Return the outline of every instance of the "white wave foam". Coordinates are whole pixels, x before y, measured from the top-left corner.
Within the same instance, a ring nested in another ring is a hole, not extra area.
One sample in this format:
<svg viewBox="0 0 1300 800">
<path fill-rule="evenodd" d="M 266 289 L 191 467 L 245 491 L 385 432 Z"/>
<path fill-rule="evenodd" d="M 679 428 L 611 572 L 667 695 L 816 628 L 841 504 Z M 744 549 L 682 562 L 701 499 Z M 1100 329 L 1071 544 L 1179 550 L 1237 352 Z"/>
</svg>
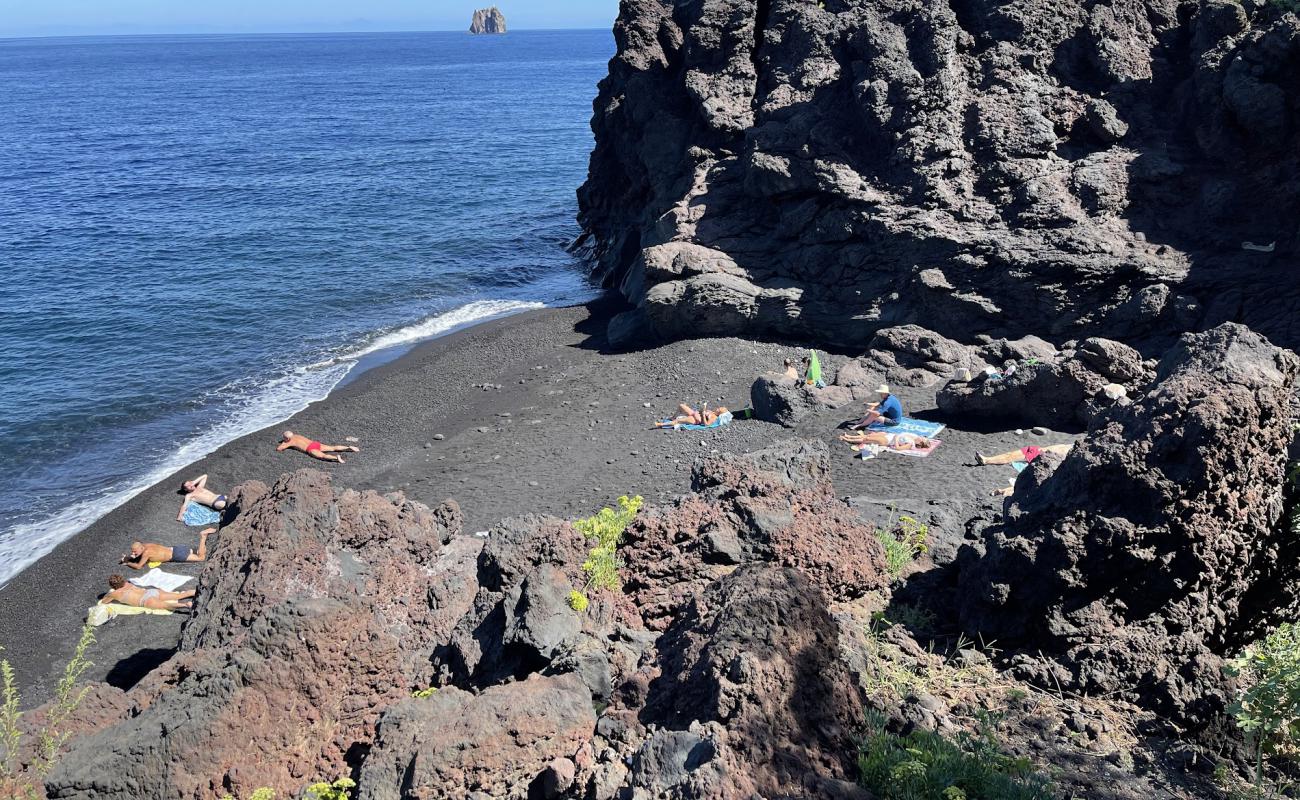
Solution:
<svg viewBox="0 0 1300 800">
<path fill-rule="evenodd" d="M 518 312 L 545 307 L 543 303 L 499 300 L 473 302 L 378 336 L 370 342 L 332 359 L 296 368 L 283 375 L 253 386 L 242 380 L 223 387 L 231 410 L 221 421 L 183 442 L 171 455 L 142 475 L 109 488 L 94 498 L 77 502 L 40 521 L 18 524 L 0 534 L 0 588 L 26 567 L 66 540 L 164 478 L 234 440 L 284 420 L 305 409 L 311 403 L 325 398 L 363 357 L 385 349 L 429 339 L 462 326 Z"/>
</svg>

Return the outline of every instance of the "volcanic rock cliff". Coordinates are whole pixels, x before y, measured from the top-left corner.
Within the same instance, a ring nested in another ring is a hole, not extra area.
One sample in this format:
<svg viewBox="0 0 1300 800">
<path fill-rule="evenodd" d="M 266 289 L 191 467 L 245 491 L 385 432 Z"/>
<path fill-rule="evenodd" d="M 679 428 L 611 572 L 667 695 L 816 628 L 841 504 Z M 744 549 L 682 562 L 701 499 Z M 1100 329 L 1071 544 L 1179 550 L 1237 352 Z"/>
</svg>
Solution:
<svg viewBox="0 0 1300 800">
<path fill-rule="evenodd" d="M 1167 346 L 1178 332 L 1239 320 L 1289 348 L 1300 344 L 1300 284 L 1291 273 L 1300 243 L 1300 80 L 1300 19 L 1263 0 L 1116 0 L 1110 3 L 968 0 L 625 0 L 615 30 L 618 48 L 594 105 L 595 146 L 579 214 L 603 276 L 637 307 L 610 325 L 615 336 L 730 334 L 789 337 L 847 346 L 864 346 L 879 327 L 916 322 L 952 338 L 1099 335 Z"/>
<path fill-rule="evenodd" d="M 507 32 L 505 15 L 494 5 L 487 9 L 479 9 L 474 12 L 469 32 L 473 34 L 503 34 Z"/>
</svg>

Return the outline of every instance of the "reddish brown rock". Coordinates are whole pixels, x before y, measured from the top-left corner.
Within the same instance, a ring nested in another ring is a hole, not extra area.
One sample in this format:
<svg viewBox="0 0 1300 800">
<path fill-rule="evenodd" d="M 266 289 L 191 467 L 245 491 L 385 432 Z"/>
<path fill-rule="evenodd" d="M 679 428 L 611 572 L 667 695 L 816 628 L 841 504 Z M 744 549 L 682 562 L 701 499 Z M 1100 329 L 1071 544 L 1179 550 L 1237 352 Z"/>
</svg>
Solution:
<svg viewBox="0 0 1300 800">
<path fill-rule="evenodd" d="M 238 494 L 242 514 L 222 534 L 200 579 L 195 616 L 184 629 L 180 652 L 131 691 L 132 712 L 123 721 L 77 740 L 45 782 L 50 798 L 123 798 L 160 797 L 205 800 L 233 790 L 240 797 L 263 785 L 289 796 L 314 779 L 348 774 L 356 754 L 370 744 L 381 711 L 431 680 L 430 658 L 468 608 L 477 584 L 478 539 L 458 536 L 459 511 L 449 504 L 434 512 L 400 496 L 334 490 L 325 474 L 306 470 L 282 477 L 272 489 L 250 484 Z"/>
<path fill-rule="evenodd" d="M 662 630 L 679 610 L 709 583 L 730 572 L 738 564 L 754 561 L 770 562 L 799 569 L 811 582 L 834 599 L 851 599 L 888 584 L 882 547 L 852 509 L 836 497 L 830 478 L 828 452 L 824 443 L 796 440 L 743 456 L 726 455 L 704 459 L 695 466 L 693 480 L 696 494 L 682 499 L 669 509 L 646 514 L 633 523 L 625 536 L 625 588 L 650 628 Z"/>
<path fill-rule="evenodd" d="M 430 800 L 434 798 L 531 798 L 530 786 L 540 793 L 550 766 L 567 761 L 565 775 L 571 784 L 573 764 L 569 759 L 591 738 L 596 722 L 587 688 L 575 674 L 555 677 L 532 676 L 525 680 L 491 687 L 476 695 L 449 686 L 428 697 L 406 700 L 387 711 L 381 721 L 378 738 L 362 769 L 357 800 Z"/>
</svg>

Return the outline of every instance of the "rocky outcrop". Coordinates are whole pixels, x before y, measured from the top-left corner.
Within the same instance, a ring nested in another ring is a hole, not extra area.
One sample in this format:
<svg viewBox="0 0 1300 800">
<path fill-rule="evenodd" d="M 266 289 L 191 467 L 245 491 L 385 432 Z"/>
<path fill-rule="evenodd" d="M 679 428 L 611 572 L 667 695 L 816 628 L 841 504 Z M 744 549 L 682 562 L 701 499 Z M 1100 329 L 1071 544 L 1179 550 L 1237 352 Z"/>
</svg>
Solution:
<svg viewBox="0 0 1300 800">
<path fill-rule="evenodd" d="M 1129 404 L 1104 413 L 1055 471 L 1037 464 L 1021 475 L 1003 525 L 986 532 L 982 558 L 968 551 L 960 580 L 960 618 L 967 631 L 998 639 L 1002 646 L 1031 645 L 1054 659 L 1046 664 L 1021 656 L 1021 670 L 1049 685 L 1071 686 L 1089 695 L 1118 695 L 1138 700 L 1178 720 L 1204 723 L 1226 700 L 1221 656 L 1258 633 L 1260 625 L 1293 616 L 1298 606 L 1297 585 L 1288 572 L 1300 554 L 1293 535 L 1278 525 L 1283 509 L 1283 471 L 1293 438 L 1291 401 L 1300 360 L 1239 325 L 1226 324 L 1203 334 L 1188 335 L 1160 361 L 1155 387 Z"/>
<path fill-rule="evenodd" d="M 1083 429 L 1113 405 L 1127 403 L 1129 397 L 1151 380 L 1152 373 L 1137 351 L 1119 342 L 1091 337 L 1072 350 L 1039 360 L 1036 356 L 1011 363 L 1012 372 L 976 373 L 971 380 L 954 380 L 943 386 L 936 398 L 939 409 L 957 419 L 976 420 L 1026 427 L 1043 426 L 1055 429 Z M 1006 345 L 985 350 L 1006 350 Z"/>
<path fill-rule="evenodd" d="M 1287 269 L 1300 245 L 1300 84 L 1290 78 L 1300 57 L 1300 19 L 1264 2 L 1136 0 L 1094 5 L 1032 0 L 1010 6 L 988 0 L 929 3 L 865 0 L 627 0 L 614 29 L 618 48 L 595 103 L 596 146 L 580 199 L 580 219 L 606 285 L 618 287 L 635 307 L 611 327 L 670 338 L 715 334 L 784 337 L 862 348 L 880 329 L 913 322 L 964 342 L 972 329 L 1011 339 L 1031 334 L 1061 340 L 1095 334 L 1135 342 L 1229 320 L 1243 321 L 1285 346 L 1300 346 L 1300 294 Z"/>
<path fill-rule="evenodd" d="M 851 781 L 855 775 L 853 737 L 863 720 L 863 706 L 855 679 L 838 657 L 838 629 L 828 609 L 828 598 L 797 569 L 754 564 L 740 569 L 711 585 L 667 631 L 659 643 L 661 675 L 650 684 L 642 720 L 676 731 L 713 722 L 703 743 L 691 745 L 699 752 L 690 770 L 633 770 L 650 774 L 641 782 L 663 791 L 693 790 L 687 797 L 828 796 L 818 788 L 829 781 Z M 658 742 L 643 749 L 640 758 L 661 760 Z"/>
<path fill-rule="evenodd" d="M 668 508 L 643 514 L 625 533 L 625 590 L 648 627 L 661 630 L 709 585 L 745 563 L 768 562 L 796 569 L 829 598 L 839 600 L 855 598 L 889 585 L 882 547 L 856 513 L 836 495 L 830 480 L 829 454 L 825 443 L 794 440 L 752 454 L 701 459 L 692 471 L 695 492 Z"/>
<path fill-rule="evenodd" d="M 479 9 L 474 12 L 469 32 L 473 34 L 503 34 L 507 32 L 505 15 L 495 6 L 485 9 Z"/>
<path fill-rule="evenodd" d="M 490 687 L 477 696 L 453 687 L 440 690 L 429 697 L 408 699 L 388 710 L 381 719 L 376 744 L 368 755 L 361 774 L 359 800 L 399 800 L 414 797 L 516 798 L 559 795 L 541 792 L 548 763 L 569 760 L 591 736 L 596 720 L 588 691 L 576 674 L 554 677 L 534 675 L 522 681 Z"/>
<path fill-rule="evenodd" d="M 77 740 L 45 782 L 51 798 L 210 798 L 231 791 L 243 797 L 263 785 L 289 796 L 315 777 L 347 774 L 357 752 L 369 746 L 381 711 L 429 682 L 431 653 L 469 605 L 465 587 L 473 588 L 479 539 L 460 536 L 460 511 L 450 504 L 432 511 L 401 496 L 333 489 L 325 474 L 306 470 L 283 477 L 274 487 L 247 483 L 235 498 L 244 512 L 223 533 L 200 578 L 195 615 L 185 627 L 179 653 L 130 694 L 136 707 L 119 722 Z"/>
</svg>

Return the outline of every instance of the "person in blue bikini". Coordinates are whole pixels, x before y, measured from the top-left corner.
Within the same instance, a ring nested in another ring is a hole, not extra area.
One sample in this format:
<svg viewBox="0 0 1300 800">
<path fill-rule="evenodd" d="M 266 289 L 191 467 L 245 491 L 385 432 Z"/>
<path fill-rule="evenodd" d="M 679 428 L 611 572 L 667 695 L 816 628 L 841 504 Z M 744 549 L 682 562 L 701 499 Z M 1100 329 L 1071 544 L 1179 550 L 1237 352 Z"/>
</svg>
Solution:
<svg viewBox="0 0 1300 800">
<path fill-rule="evenodd" d="M 202 531 L 199 536 L 198 549 L 193 549 L 186 546 L 166 546 L 154 543 L 133 542 L 129 553 L 123 556 L 119 563 L 133 569 L 141 569 L 152 563 L 185 563 L 202 562 L 206 560 L 207 546 L 207 539 L 210 534 L 216 532 L 217 528 L 209 528 Z"/>
<path fill-rule="evenodd" d="M 861 419 L 853 423 L 850 427 L 855 430 L 867 427 L 876 423 L 888 426 L 898 425 L 905 416 L 901 403 L 897 397 L 891 394 L 889 386 L 882 383 L 876 390 L 881 399 L 877 402 L 868 404 L 868 414 Z"/>
</svg>

